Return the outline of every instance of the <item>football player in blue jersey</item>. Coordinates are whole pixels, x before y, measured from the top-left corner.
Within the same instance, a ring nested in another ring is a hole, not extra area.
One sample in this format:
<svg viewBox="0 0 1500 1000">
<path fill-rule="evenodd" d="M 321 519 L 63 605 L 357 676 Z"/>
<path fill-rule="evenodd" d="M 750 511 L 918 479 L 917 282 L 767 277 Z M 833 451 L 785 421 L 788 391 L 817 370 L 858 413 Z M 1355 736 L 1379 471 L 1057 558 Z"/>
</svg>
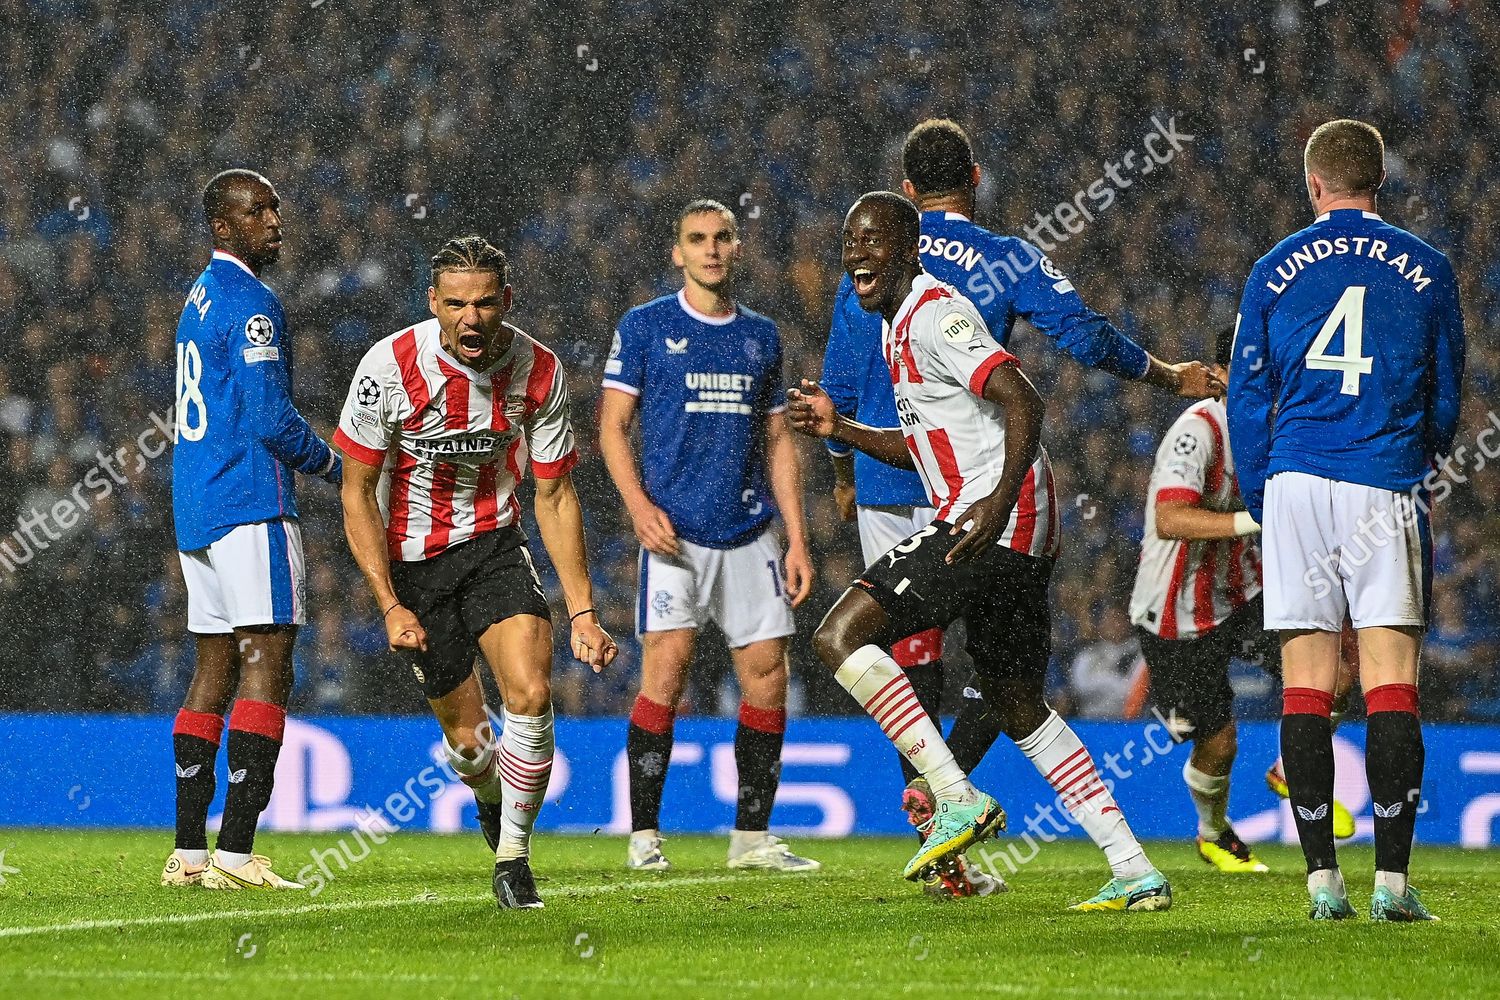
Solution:
<svg viewBox="0 0 1500 1000">
<path fill-rule="evenodd" d="M 340 483 L 342 462 L 292 405 L 291 343 L 281 303 L 259 275 L 279 259 L 283 242 L 279 197 L 270 182 L 255 172 L 236 169 L 216 174 L 203 190 L 203 210 L 214 241 L 211 260 L 188 294 L 177 329 L 176 422 L 173 461 L 173 508 L 178 548 L 188 595 L 188 627 L 196 639 L 197 663 L 173 736 L 177 781 L 176 847 L 163 870 L 162 884 L 223 889 L 299 889 L 303 887 L 274 873 L 267 858 L 252 853 L 256 822 L 270 798 L 293 678 L 292 655 L 298 626 L 306 621 L 303 554 L 294 486 L 294 472 Z M 215 762 L 230 704 L 227 749 L 229 785 L 215 853 L 208 856 L 204 822 L 215 791 Z"/>
<path fill-rule="evenodd" d="M 732 294 L 741 245 L 734 213 L 718 202 L 702 199 L 688 203 L 677 219 L 672 261 L 683 273 L 683 289 L 632 309 L 620 321 L 606 368 L 600 414 L 600 449 L 641 542 L 636 629 L 643 646 L 642 681 L 627 733 L 632 830 L 627 863 L 632 869 L 663 870 L 670 866 L 660 847 L 659 809 L 672 747 L 674 716 L 685 687 L 698 629 L 714 621 L 729 644 L 742 696 L 734 751 L 740 784 L 728 866 L 784 871 L 815 871 L 819 863 L 793 854 L 767 830 L 778 783 L 786 716 L 787 643 L 794 630 L 792 610 L 811 590 L 813 570 L 807 546 L 799 458 L 786 418 L 781 342 L 775 323 L 736 302 Z M 629 436 L 639 415 L 643 450 L 638 464 Z M 787 537 L 785 557 L 770 523 L 778 511 Z"/>
<path fill-rule="evenodd" d="M 1085 304 L 1072 285 L 1039 248 L 1020 238 L 993 233 L 972 221 L 981 173 L 969 136 L 959 124 L 947 119 L 929 119 L 912 128 L 903 145 L 903 191 L 921 210 L 920 258 L 925 271 L 960 289 L 979 310 L 996 341 L 1006 346 L 1017 318 L 1026 319 L 1078 362 L 1127 380 L 1138 380 L 1192 399 L 1209 397 L 1220 387 L 1211 368 L 1197 361 L 1171 365 L 1159 361 Z M 866 565 L 931 522 L 935 513 L 916 472 L 891 466 L 829 438 L 828 449 L 835 467 L 835 496 L 844 520 L 857 520 Z M 880 352 L 882 318 L 862 309 L 847 274 L 838 289 L 820 383 L 839 412 L 873 427 L 895 427 L 899 423 L 890 375 Z M 896 642 L 891 655 L 907 671 L 921 704 L 936 718 L 943 688 L 942 633 L 937 630 Z M 989 710 L 972 686 L 948 740 L 956 759 L 967 772 L 977 765 L 1002 732 L 1000 713 Z M 979 871 L 957 856 L 930 871 L 925 888 L 942 895 L 967 895 L 995 891 Z M 917 827 L 931 817 L 935 804 L 931 791 L 904 757 L 899 760 L 909 783 L 902 804 Z"/>
<path fill-rule="evenodd" d="M 1307 870 L 1313 920 L 1341 919 L 1354 915 L 1336 859 L 1332 818 L 1334 764 L 1330 729 L 1342 625 L 1346 612 L 1358 635 L 1360 674 L 1368 712 L 1366 767 L 1375 816 L 1376 869 L 1370 914 L 1375 921 L 1435 920 L 1407 879 L 1415 821 L 1420 805 L 1424 754 L 1417 695 L 1419 653 L 1429 611 L 1431 543 L 1428 509 L 1438 467 L 1447 467 L 1458 418 L 1465 351 L 1462 316 L 1454 270 L 1444 254 L 1376 214 L 1376 195 L 1385 178 L 1383 138 L 1370 124 L 1343 118 L 1318 126 L 1305 145 L 1303 173 L 1316 221 L 1278 244 L 1252 267 L 1242 299 L 1230 372 L 1229 430 L 1246 509 L 1263 526 L 1265 627 L 1280 632 L 1284 685 L 1281 743 L 1285 775 Z"/>
</svg>

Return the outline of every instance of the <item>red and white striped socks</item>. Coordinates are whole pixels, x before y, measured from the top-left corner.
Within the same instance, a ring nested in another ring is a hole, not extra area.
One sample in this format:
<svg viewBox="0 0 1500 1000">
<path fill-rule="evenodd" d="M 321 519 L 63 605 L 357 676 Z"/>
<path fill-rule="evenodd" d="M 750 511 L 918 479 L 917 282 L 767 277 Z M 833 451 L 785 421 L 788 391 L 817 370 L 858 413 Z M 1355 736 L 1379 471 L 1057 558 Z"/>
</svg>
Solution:
<svg viewBox="0 0 1500 1000">
<path fill-rule="evenodd" d="M 905 673 L 885 651 L 873 645 L 866 645 L 853 652 L 835 672 L 837 682 L 856 699 L 875 720 L 900 753 L 926 778 L 938 800 L 970 801 L 979 794 L 955 761 L 936 724 L 921 705 Z"/>
<path fill-rule="evenodd" d="M 543 715 L 525 716 L 504 712 L 504 727 L 497 755 L 504 795 L 501 834 L 496 854 L 497 859 L 506 860 L 528 856 L 529 838 L 549 783 L 554 757 L 554 717 L 550 706 Z"/>
<path fill-rule="evenodd" d="M 1153 867 L 1129 827 L 1112 794 L 1102 780 L 1089 753 L 1075 733 L 1058 714 L 1053 711 L 1037 730 L 1016 744 L 1051 785 L 1074 821 L 1084 829 L 1105 854 L 1115 878 L 1130 879 L 1147 874 Z"/>
</svg>

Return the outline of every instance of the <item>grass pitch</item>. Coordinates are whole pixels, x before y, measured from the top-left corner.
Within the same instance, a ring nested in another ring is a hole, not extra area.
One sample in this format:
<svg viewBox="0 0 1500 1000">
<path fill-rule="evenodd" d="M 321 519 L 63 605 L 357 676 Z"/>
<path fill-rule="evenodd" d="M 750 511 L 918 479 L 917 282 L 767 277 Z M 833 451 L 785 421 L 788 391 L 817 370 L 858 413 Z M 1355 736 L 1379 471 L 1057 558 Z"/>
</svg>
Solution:
<svg viewBox="0 0 1500 1000">
<path fill-rule="evenodd" d="M 1172 879 L 1177 904 L 1166 914 L 1074 914 L 1066 906 L 1095 892 L 1107 874 L 1094 848 L 1078 842 L 1048 844 L 1002 896 L 953 902 L 931 901 L 898 875 L 915 842 L 903 839 L 799 840 L 793 846 L 825 863 L 822 873 L 784 877 L 724 869 L 724 838 L 669 837 L 673 872 L 646 876 L 624 870 L 621 838 L 540 836 L 533 856 L 546 909 L 497 913 L 489 889 L 489 864 L 481 838 L 397 834 L 311 897 L 306 893 L 228 893 L 163 889 L 156 883 L 171 835 L 144 831 L 69 832 L 0 829 L 0 980 L 5 997 L 253 997 L 681 997 L 919 995 L 1182 998 L 1203 996 L 1422 997 L 1495 996 L 1500 948 L 1496 854 L 1420 847 L 1412 865 L 1439 925 L 1371 925 L 1366 918 L 1373 852 L 1349 847 L 1340 852 L 1360 919 L 1335 925 L 1309 923 L 1297 849 L 1269 845 L 1257 851 L 1274 869 L 1269 876 L 1221 876 L 1197 860 L 1189 843 L 1150 844 L 1152 858 Z M 257 844 L 289 876 L 338 836 L 262 834 Z"/>
</svg>

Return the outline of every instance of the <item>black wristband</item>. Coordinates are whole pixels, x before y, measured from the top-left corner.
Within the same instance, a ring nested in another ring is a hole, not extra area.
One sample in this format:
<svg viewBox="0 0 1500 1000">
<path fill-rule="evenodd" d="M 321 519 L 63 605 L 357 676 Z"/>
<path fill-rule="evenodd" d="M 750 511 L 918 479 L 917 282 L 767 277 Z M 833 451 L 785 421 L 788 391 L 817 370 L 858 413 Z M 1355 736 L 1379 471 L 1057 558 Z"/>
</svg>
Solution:
<svg viewBox="0 0 1500 1000">
<path fill-rule="evenodd" d="M 399 600 L 394 603 L 388 608 L 387 608 L 383 614 L 383 618 L 388 617 L 390 611 L 394 610 L 398 607 L 402 606 Z"/>
<path fill-rule="evenodd" d="M 582 610 L 570 616 L 570 623 L 576 620 L 576 618 L 589 613 L 596 613 L 594 608 L 590 607 Z"/>
</svg>

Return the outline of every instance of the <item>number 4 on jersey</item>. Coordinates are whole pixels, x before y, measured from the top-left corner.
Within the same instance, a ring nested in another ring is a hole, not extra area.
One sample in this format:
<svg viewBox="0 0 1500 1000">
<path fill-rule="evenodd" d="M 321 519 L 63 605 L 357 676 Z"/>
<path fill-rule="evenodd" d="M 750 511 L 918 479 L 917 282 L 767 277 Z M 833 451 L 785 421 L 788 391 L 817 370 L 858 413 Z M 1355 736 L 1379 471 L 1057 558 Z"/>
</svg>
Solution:
<svg viewBox="0 0 1500 1000">
<path fill-rule="evenodd" d="M 1350 286 L 1344 291 L 1311 345 L 1305 359 L 1307 369 L 1340 371 L 1343 375 L 1340 393 L 1358 396 L 1360 392 L 1359 376 L 1371 374 L 1373 358 L 1362 355 L 1363 315 L 1366 286 Z M 1343 328 L 1343 354 L 1335 355 L 1326 354 L 1333 336 Z"/>
</svg>

